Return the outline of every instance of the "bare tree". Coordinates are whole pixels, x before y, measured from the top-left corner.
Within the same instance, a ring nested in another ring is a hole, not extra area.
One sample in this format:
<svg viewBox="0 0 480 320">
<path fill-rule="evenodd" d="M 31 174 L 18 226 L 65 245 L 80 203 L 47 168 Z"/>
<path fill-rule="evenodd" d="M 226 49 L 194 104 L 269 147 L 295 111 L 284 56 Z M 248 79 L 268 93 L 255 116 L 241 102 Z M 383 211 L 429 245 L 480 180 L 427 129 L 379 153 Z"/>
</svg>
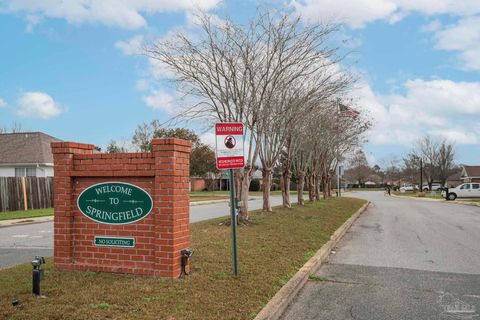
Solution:
<svg viewBox="0 0 480 320">
<path fill-rule="evenodd" d="M 28 131 L 24 126 L 24 125 L 18 122 L 14 121 L 10 126 L 6 126 L 0 127 L 0 133 L 17 133 L 21 132 Z"/>
<path fill-rule="evenodd" d="M 433 182 L 435 178 L 436 169 L 438 162 L 440 143 L 428 135 L 417 141 L 416 148 L 414 152 L 417 156 L 423 158 L 424 168 L 427 183 L 430 190 Z"/>
<path fill-rule="evenodd" d="M 113 140 L 111 140 L 107 146 L 106 149 L 106 153 L 123 153 L 128 152 L 128 147 L 127 147 L 125 142 L 121 143 L 117 141 Z"/>
<path fill-rule="evenodd" d="M 259 156 L 263 167 L 265 198 L 264 209 L 270 211 L 269 190 L 271 183 L 271 173 L 287 140 L 287 129 L 293 118 L 299 113 L 294 111 L 301 106 L 294 90 L 287 90 L 292 84 L 320 77 L 325 82 L 334 75 L 326 73 L 326 69 L 336 62 L 329 59 L 335 51 L 326 47 L 326 42 L 331 34 L 335 31 L 335 27 L 317 24 L 303 26 L 299 18 L 293 19 L 288 15 L 275 12 L 261 12 L 246 26 L 241 26 L 227 19 L 219 23 L 207 15 L 199 15 L 199 27 L 201 31 L 197 38 L 191 39 L 180 33 L 170 40 L 154 43 L 145 50 L 149 57 L 160 61 L 173 71 L 179 90 L 197 99 L 197 103 L 183 110 L 178 116 L 187 119 L 205 118 L 211 121 L 230 122 L 243 122 L 246 126 L 246 164 L 244 169 L 237 171 L 236 177 L 238 194 L 242 201 L 240 214 L 243 219 L 248 220 L 248 188 Z M 321 88 L 321 82 L 314 81 L 317 86 Z"/>
<path fill-rule="evenodd" d="M 449 176 L 454 173 L 455 163 L 455 148 L 453 143 L 449 143 L 445 140 L 443 140 L 440 145 L 438 152 L 438 158 L 437 156 L 438 164 L 437 162 L 438 170 L 438 177 L 443 187 L 446 183 L 446 181 Z"/>
</svg>

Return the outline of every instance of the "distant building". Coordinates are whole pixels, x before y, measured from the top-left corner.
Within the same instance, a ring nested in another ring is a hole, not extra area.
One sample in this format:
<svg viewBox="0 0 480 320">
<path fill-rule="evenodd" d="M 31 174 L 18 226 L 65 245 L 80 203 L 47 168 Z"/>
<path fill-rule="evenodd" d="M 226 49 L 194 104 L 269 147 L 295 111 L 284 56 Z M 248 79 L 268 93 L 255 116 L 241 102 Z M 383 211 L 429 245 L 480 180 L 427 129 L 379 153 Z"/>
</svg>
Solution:
<svg viewBox="0 0 480 320">
<path fill-rule="evenodd" d="M 446 182 L 446 186 L 450 188 L 454 188 L 463 183 L 463 180 L 461 179 L 462 175 L 462 172 L 460 171 L 448 177 Z"/>
<path fill-rule="evenodd" d="M 21 133 L 8 133 L 0 134 L 0 176 L 7 177 L 35 176 L 38 177 L 48 177 L 53 176 L 53 158 L 50 145 L 51 142 L 62 141 L 56 138 L 40 132 L 23 132 Z"/>
<path fill-rule="evenodd" d="M 463 166 L 462 172 L 461 174 L 461 178 L 464 183 L 471 182 L 480 182 L 480 166 Z"/>
</svg>

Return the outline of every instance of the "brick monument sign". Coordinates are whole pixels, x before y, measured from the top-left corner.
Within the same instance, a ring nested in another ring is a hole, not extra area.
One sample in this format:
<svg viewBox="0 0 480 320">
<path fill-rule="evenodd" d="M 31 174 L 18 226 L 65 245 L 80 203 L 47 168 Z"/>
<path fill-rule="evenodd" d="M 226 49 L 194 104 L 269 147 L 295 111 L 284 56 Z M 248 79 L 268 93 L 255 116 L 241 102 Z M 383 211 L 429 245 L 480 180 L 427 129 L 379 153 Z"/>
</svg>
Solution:
<svg viewBox="0 0 480 320">
<path fill-rule="evenodd" d="M 181 250 L 189 248 L 189 161 L 191 142 L 179 139 L 153 139 L 152 144 L 152 152 L 105 154 L 93 153 L 94 145 L 69 142 L 55 142 L 51 144 L 54 158 L 54 264 L 55 268 L 126 273 L 171 277 L 179 277 L 181 270 Z"/>
</svg>

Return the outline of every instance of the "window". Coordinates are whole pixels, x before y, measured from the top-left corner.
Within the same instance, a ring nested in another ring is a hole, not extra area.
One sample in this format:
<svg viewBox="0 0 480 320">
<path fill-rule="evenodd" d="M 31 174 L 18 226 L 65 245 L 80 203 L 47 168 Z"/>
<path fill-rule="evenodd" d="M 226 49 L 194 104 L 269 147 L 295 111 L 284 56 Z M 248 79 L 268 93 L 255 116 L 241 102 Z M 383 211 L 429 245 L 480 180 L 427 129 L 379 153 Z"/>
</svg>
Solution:
<svg viewBox="0 0 480 320">
<path fill-rule="evenodd" d="M 15 177 L 20 177 L 25 176 L 25 168 L 15 168 Z"/>
<path fill-rule="evenodd" d="M 472 184 L 472 189 L 480 189 L 480 184 Z"/>
<path fill-rule="evenodd" d="M 32 168 L 15 168 L 15 177 L 32 176 L 36 176 L 36 168 L 34 167 Z"/>
<path fill-rule="evenodd" d="M 459 189 L 464 190 L 470 189 L 470 184 L 465 184 Z"/>
<path fill-rule="evenodd" d="M 36 176 L 36 168 L 26 168 L 26 176 Z"/>
</svg>

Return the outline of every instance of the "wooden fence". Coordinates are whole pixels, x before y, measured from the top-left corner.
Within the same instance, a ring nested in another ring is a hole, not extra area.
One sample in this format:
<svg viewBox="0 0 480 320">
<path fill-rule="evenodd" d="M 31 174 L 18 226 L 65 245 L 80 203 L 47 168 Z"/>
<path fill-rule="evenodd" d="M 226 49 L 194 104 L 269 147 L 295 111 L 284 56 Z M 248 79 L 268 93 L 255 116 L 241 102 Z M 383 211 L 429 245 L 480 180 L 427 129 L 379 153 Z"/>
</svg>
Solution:
<svg viewBox="0 0 480 320">
<path fill-rule="evenodd" d="M 40 209 L 53 207 L 53 178 L 51 177 L 44 178 L 36 177 L 0 177 L 0 212 L 7 211 L 11 211 L 31 209 Z"/>
</svg>

